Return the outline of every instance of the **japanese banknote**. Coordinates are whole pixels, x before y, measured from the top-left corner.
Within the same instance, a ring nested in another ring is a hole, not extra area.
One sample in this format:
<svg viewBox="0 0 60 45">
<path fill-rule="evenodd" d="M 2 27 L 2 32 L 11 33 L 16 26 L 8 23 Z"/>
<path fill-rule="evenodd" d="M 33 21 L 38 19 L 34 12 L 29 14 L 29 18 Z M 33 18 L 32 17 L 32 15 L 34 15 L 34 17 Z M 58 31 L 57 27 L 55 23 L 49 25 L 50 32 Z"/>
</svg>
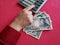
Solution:
<svg viewBox="0 0 60 45">
<path fill-rule="evenodd" d="M 24 31 L 25 32 L 33 37 L 36 37 L 34 38 L 39 39 L 44 29 L 45 30 L 52 30 L 53 29 L 52 26 L 52 21 L 49 15 L 45 12 L 39 12 L 37 13 L 36 13 L 33 19 L 33 22 L 29 25 L 27 26 L 23 29 Z"/>
<path fill-rule="evenodd" d="M 40 31 L 35 31 L 27 30 L 23 30 L 25 33 L 37 39 L 40 39 L 41 35 L 43 31 L 39 30 Z"/>
<path fill-rule="evenodd" d="M 33 19 L 33 22 L 29 25 L 24 28 L 26 30 L 52 30 L 52 22 L 49 15 L 44 12 L 39 12 L 36 14 L 35 15 Z"/>
</svg>

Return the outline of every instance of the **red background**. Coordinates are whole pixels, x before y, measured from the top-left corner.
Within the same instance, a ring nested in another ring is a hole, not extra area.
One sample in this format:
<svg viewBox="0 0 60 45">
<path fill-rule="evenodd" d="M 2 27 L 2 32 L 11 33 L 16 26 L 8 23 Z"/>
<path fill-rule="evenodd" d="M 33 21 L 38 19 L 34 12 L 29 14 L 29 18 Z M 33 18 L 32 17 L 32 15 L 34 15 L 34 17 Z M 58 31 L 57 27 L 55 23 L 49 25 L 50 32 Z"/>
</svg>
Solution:
<svg viewBox="0 0 60 45">
<path fill-rule="evenodd" d="M 48 0 L 46 4 L 44 5 L 40 11 L 46 11 L 50 16 L 52 20 L 53 26 L 53 30 L 51 31 L 44 31 L 40 39 L 39 40 L 35 39 L 32 37 L 28 35 L 21 31 L 21 33 L 20 31 L 21 35 L 16 45 L 60 45 L 60 0 Z M 20 11 L 23 9 L 22 7 L 18 5 L 18 0 L 0 0 L 0 31 L 1 31 L 8 25 L 10 24 L 8 23 L 12 23 L 11 22 L 15 17 L 18 13 Z"/>
</svg>

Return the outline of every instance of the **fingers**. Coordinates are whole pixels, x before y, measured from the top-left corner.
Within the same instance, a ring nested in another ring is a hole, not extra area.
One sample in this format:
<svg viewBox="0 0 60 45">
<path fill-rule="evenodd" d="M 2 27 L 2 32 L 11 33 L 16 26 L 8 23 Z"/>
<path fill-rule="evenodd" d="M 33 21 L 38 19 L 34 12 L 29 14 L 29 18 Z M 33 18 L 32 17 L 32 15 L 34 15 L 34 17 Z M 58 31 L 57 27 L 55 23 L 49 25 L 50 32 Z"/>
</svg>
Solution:
<svg viewBox="0 0 60 45">
<path fill-rule="evenodd" d="M 27 15 L 29 19 L 29 20 L 32 24 L 33 20 L 33 15 Z"/>
<path fill-rule="evenodd" d="M 30 24 L 30 21 L 28 17 L 26 17 L 23 23 L 23 27 L 22 25 L 23 28 Z"/>
<path fill-rule="evenodd" d="M 33 16 L 31 15 L 26 15 L 28 16 L 24 19 L 23 26 L 24 27 L 25 27 L 30 24 L 31 24 L 33 20 Z"/>
<path fill-rule="evenodd" d="M 26 11 L 24 12 L 28 15 L 32 15 L 32 11 Z"/>
<path fill-rule="evenodd" d="M 28 11 L 30 15 L 32 15 L 32 11 Z"/>
<path fill-rule="evenodd" d="M 28 11 L 32 9 L 34 6 L 34 5 L 27 7 L 23 10 L 28 10 Z"/>
<path fill-rule="evenodd" d="M 22 27 L 26 27 L 28 25 L 32 23 L 33 19 L 32 11 L 30 11 L 34 6 L 30 6 L 24 9 L 22 12 L 20 17 L 24 19 L 21 19 L 23 24 L 22 24 Z M 21 16 L 22 16 L 22 17 Z"/>
</svg>

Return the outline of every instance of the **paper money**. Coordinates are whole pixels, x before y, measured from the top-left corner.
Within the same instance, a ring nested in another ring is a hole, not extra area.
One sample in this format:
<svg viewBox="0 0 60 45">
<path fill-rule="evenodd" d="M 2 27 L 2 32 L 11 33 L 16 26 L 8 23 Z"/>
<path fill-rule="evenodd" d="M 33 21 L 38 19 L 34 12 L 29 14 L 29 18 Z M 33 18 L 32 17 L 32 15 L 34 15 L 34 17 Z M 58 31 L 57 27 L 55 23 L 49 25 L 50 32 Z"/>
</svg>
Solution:
<svg viewBox="0 0 60 45">
<path fill-rule="evenodd" d="M 41 36 L 43 31 L 39 30 L 40 31 L 34 31 L 28 30 L 24 30 L 25 33 L 37 39 L 40 39 Z"/>
<path fill-rule="evenodd" d="M 49 15 L 44 12 L 39 12 L 36 14 L 35 15 L 33 19 L 33 22 L 29 25 L 24 28 L 26 30 L 52 30 L 52 22 L 49 16 L 47 16 Z"/>
<path fill-rule="evenodd" d="M 26 26 L 23 30 L 25 31 L 23 32 L 27 32 L 25 33 L 37 39 L 41 39 L 40 38 L 42 34 L 43 30 L 52 30 L 52 21 L 49 15 L 45 12 L 39 12 L 37 13 L 36 13 L 33 19 L 33 21 L 30 25 Z"/>
</svg>

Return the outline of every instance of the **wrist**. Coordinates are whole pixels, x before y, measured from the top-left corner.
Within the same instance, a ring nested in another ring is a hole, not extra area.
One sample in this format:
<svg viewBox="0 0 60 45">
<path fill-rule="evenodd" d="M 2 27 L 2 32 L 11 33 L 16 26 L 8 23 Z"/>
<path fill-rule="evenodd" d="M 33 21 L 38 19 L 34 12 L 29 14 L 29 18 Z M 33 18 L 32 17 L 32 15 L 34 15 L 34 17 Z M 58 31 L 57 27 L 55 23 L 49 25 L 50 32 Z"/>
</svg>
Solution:
<svg viewBox="0 0 60 45">
<path fill-rule="evenodd" d="M 12 22 L 9 26 L 16 30 L 16 31 L 20 31 L 22 28 L 19 23 L 15 20 L 15 21 Z"/>
</svg>

